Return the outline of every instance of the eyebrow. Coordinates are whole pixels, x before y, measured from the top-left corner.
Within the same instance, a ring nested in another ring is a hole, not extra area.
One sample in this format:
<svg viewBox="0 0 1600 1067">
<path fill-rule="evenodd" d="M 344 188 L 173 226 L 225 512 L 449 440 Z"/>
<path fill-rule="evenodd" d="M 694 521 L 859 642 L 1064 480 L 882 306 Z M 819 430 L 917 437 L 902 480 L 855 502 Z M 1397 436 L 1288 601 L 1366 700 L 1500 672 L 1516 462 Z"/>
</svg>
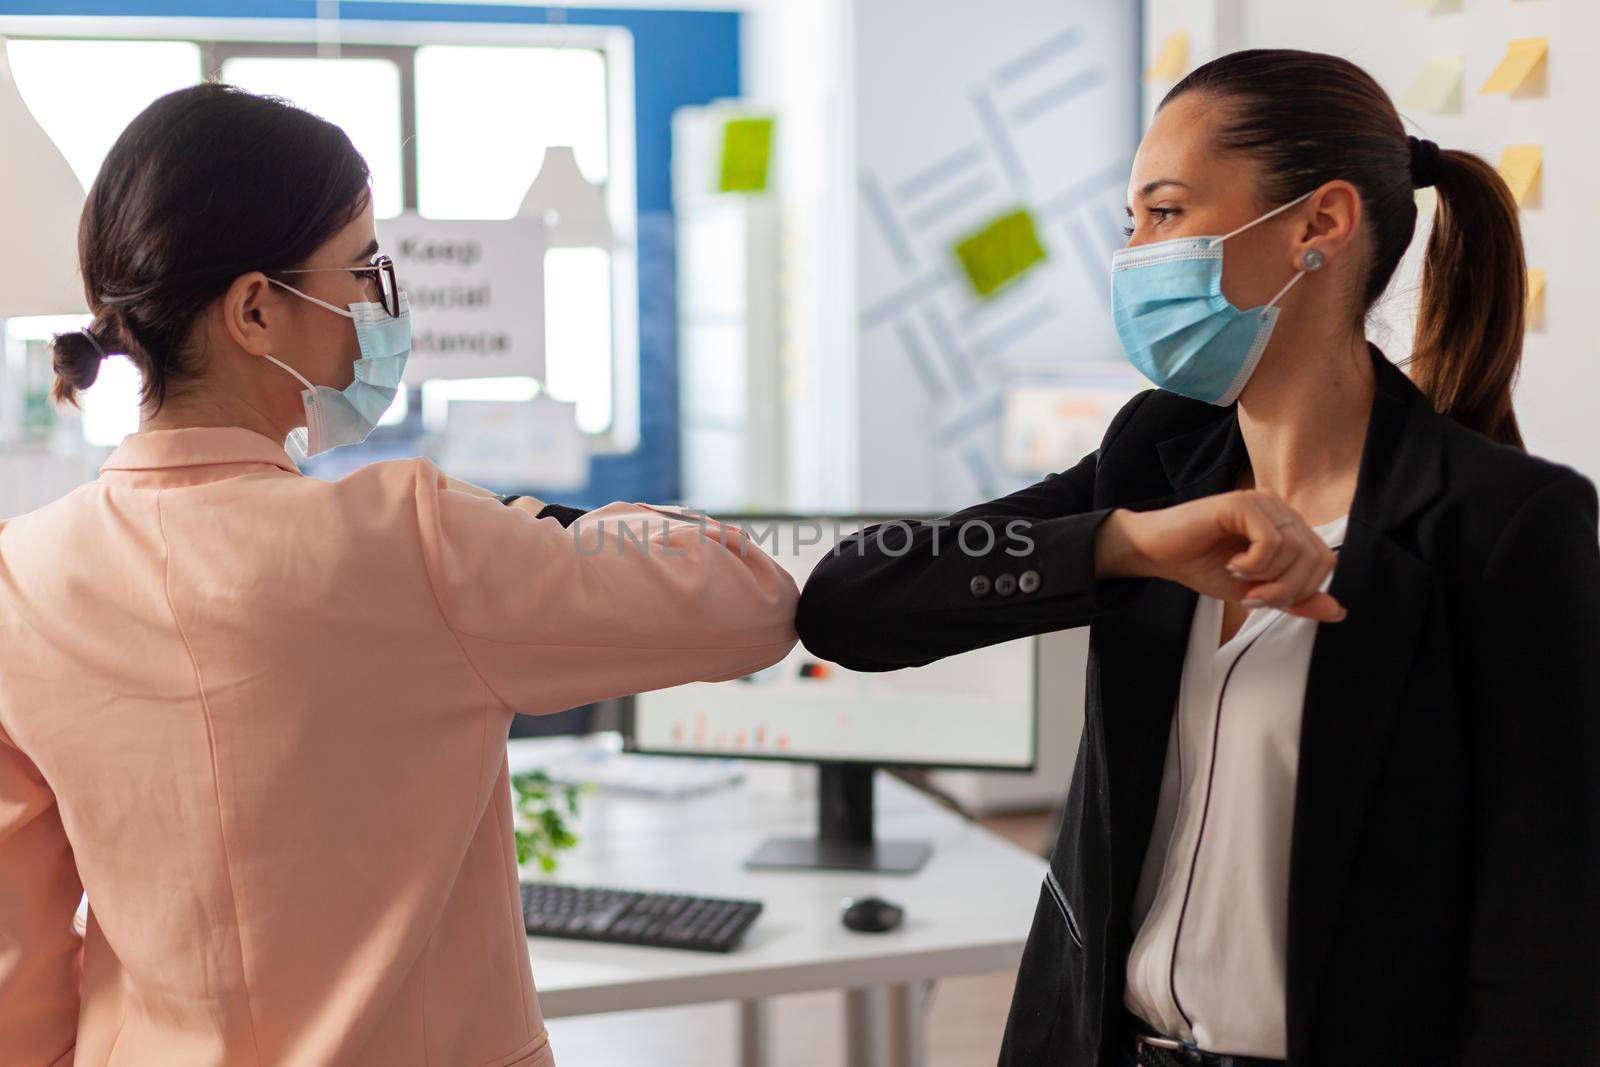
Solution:
<svg viewBox="0 0 1600 1067">
<path fill-rule="evenodd" d="M 362 251 L 356 254 L 355 258 L 365 262 L 371 259 L 371 257 L 377 253 L 380 247 L 378 240 L 373 239 Z"/>
<path fill-rule="evenodd" d="M 1140 198 L 1148 197 L 1157 189 L 1167 186 L 1172 186 L 1187 189 L 1193 188 L 1189 184 L 1176 179 L 1166 178 L 1160 178 L 1147 183 L 1139 189 L 1138 194 Z M 1126 212 L 1131 215 L 1131 207 L 1125 207 Z"/>
<path fill-rule="evenodd" d="M 1175 186 L 1187 189 L 1192 187 L 1186 183 L 1176 179 L 1162 178 L 1149 182 L 1142 186 L 1139 192 L 1139 196 L 1148 196 L 1157 189 L 1164 186 Z"/>
</svg>

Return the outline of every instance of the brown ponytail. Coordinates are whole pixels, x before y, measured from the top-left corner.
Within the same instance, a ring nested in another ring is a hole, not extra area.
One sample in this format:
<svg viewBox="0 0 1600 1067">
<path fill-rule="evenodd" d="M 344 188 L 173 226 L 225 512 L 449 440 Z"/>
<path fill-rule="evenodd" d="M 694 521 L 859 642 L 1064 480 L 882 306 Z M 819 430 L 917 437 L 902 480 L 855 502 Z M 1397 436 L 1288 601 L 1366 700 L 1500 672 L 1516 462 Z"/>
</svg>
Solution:
<svg viewBox="0 0 1600 1067">
<path fill-rule="evenodd" d="M 1359 190 L 1371 239 L 1371 254 L 1356 310 L 1358 324 L 1384 292 L 1413 237 L 1417 216 L 1414 189 L 1436 184 L 1439 202 L 1427 251 L 1412 365 L 1413 379 L 1437 410 L 1498 442 L 1522 447 L 1510 397 L 1520 360 L 1525 314 L 1526 277 L 1515 202 L 1495 170 L 1478 157 L 1409 138 L 1390 98 L 1369 74 L 1343 58 L 1303 51 L 1259 49 L 1227 54 L 1194 70 L 1168 92 L 1161 106 L 1192 91 L 1213 94 L 1224 107 L 1216 126 L 1216 150 L 1254 158 L 1263 173 L 1260 195 L 1267 206 L 1279 206 L 1333 179 L 1347 180 Z"/>
<path fill-rule="evenodd" d="M 1420 306 L 1411 363 L 1412 378 L 1439 410 L 1497 442 L 1521 448 L 1523 443 L 1512 405 L 1512 390 L 1520 364 L 1525 324 L 1526 268 L 1516 202 L 1497 170 L 1481 158 L 1465 151 L 1441 151 L 1437 179 L 1438 201 L 1423 268 Z"/>
<path fill-rule="evenodd" d="M 52 342 L 52 365 L 56 377 L 50 393 L 56 403 L 78 405 L 79 394 L 92 386 L 98 377 L 103 360 L 109 355 L 125 352 L 127 348 L 113 328 L 98 320 L 86 329 L 54 335 Z"/>
</svg>

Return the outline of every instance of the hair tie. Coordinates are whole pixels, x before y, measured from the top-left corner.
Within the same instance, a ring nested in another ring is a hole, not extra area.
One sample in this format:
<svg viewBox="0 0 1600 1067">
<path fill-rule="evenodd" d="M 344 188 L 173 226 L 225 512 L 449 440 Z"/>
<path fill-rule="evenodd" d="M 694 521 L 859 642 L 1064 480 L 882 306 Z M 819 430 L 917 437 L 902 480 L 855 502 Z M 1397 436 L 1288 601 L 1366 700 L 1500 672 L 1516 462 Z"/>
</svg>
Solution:
<svg viewBox="0 0 1600 1067">
<path fill-rule="evenodd" d="M 79 332 L 88 339 L 102 361 L 106 359 L 107 355 L 103 348 L 94 335 L 91 328 L 81 328 Z"/>
<path fill-rule="evenodd" d="M 1441 150 L 1435 142 L 1412 136 L 1408 138 L 1410 151 L 1409 169 L 1413 188 L 1427 188 L 1437 184 L 1441 165 Z"/>
</svg>

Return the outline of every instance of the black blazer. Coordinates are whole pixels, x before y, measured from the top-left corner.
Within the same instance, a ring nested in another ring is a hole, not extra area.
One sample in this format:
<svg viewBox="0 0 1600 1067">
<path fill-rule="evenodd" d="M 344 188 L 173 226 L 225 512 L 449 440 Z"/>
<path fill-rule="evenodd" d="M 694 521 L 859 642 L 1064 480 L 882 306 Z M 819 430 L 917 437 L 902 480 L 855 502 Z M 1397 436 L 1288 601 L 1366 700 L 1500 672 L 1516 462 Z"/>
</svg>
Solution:
<svg viewBox="0 0 1600 1067">
<path fill-rule="evenodd" d="M 1318 626 L 1305 696 L 1290 875 L 1287 990 L 1288 1062 L 1295 1067 L 1600 1065 L 1600 559 L 1595 488 L 1573 470 L 1500 446 L 1436 413 L 1412 383 L 1373 348 L 1377 384 L 1349 522 L 1329 591 L 1349 610 L 1344 623 Z M 992 527 L 995 547 L 976 556 L 953 550 L 953 528 L 911 522 L 912 533 L 862 531 L 816 568 L 800 597 L 797 630 L 810 652 L 856 670 L 891 671 L 1005 640 L 1086 624 L 1091 626 L 1085 725 L 1059 835 L 1020 969 L 1000 1059 L 1003 1065 L 1119 1065 L 1136 1023 L 1123 1006 L 1131 904 L 1150 834 L 1196 593 L 1160 579 L 1095 580 L 1094 531 L 1111 508 L 1152 509 L 1232 489 L 1247 457 L 1234 411 L 1151 390 L 1124 406 L 1096 452 L 1065 473 L 948 518 Z M 1033 547 L 1024 553 L 1005 527 L 1020 518 Z M 984 548 L 981 529 L 966 544 Z"/>
</svg>

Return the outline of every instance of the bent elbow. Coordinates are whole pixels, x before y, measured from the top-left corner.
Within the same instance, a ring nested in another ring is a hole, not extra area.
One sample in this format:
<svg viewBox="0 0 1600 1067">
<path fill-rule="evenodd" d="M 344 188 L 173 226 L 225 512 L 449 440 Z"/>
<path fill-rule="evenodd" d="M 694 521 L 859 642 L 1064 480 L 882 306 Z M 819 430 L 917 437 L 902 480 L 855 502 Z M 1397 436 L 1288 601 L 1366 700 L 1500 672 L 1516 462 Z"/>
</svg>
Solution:
<svg viewBox="0 0 1600 1067">
<path fill-rule="evenodd" d="M 894 669 L 896 665 L 874 658 L 868 620 L 858 605 L 828 590 L 825 583 L 817 583 L 814 575 L 800 595 L 795 617 L 795 627 L 800 642 L 812 656 L 834 663 L 849 670 L 872 672 Z"/>
<path fill-rule="evenodd" d="M 726 664 L 699 680 L 709 682 L 725 682 L 753 675 L 784 660 L 798 643 L 797 639 L 791 638 L 769 645 L 742 650 L 736 663 L 730 667 Z"/>
</svg>

